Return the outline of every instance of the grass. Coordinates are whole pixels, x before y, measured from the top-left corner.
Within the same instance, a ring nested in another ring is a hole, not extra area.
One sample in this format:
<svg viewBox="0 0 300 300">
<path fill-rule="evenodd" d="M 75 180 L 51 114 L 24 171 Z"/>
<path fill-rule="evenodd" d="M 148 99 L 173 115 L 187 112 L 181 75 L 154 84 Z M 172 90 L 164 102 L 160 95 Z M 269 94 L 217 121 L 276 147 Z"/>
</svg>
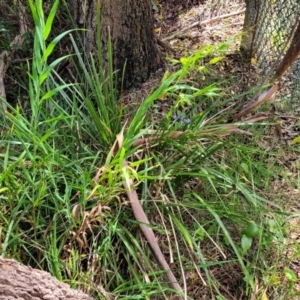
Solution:
<svg viewBox="0 0 300 300">
<path fill-rule="evenodd" d="M 220 50 L 225 51 L 227 43 L 214 47 L 205 47 L 194 55 L 182 61 L 180 69 L 173 73 L 166 73 L 160 84 L 140 105 L 137 111 L 125 123 L 123 111 L 119 106 L 112 68 L 112 49 L 109 42 L 110 70 L 108 80 L 104 75 L 100 52 L 97 60 L 83 60 L 74 41 L 77 83 L 66 83 L 53 69 L 63 58 L 56 59 L 48 65 L 48 59 L 65 32 L 48 43 L 58 4 L 56 0 L 46 20 L 42 8 L 42 1 L 29 1 L 36 28 L 33 58 L 30 71 L 28 92 L 31 108 L 29 113 L 20 105 L 15 107 L 6 102 L 9 111 L 1 113 L 1 152 L 0 197 L 1 255 L 49 272 L 55 277 L 89 293 L 98 299 L 169 299 L 173 292 L 139 230 L 130 208 L 123 184 L 124 180 L 132 179 L 161 247 L 180 283 L 191 299 L 282 299 L 292 295 L 295 278 L 286 261 L 282 262 L 287 225 L 284 221 L 287 215 L 270 194 L 278 157 L 254 144 L 261 136 L 251 139 L 242 132 L 233 135 L 234 124 L 224 124 L 224 113 L 215 110 L 223 104 L 217 85 L 198 88 L 187 84 L 189 76 L 203 59 Z M 153 124 L 146 116 L 158 99 L 169 99 L 172 104 L 162 119 Z M 254 131 L 267 125 L 237 124 L 238 128 Z M 148 144 L 136 146 L 136 141 L 145 136 L 149 138 Z M 124 136 L 120 148 L 116 147 L 117 134 Z M 246 229 L 252 223 L 258 230 L 253 234 Z M 203 104 L 205 109 L 192 115 Z M 130 163 L 124 167 L 124 160 Z M 181 132 L 176 138 L 172 135 Z"/>
</svg>

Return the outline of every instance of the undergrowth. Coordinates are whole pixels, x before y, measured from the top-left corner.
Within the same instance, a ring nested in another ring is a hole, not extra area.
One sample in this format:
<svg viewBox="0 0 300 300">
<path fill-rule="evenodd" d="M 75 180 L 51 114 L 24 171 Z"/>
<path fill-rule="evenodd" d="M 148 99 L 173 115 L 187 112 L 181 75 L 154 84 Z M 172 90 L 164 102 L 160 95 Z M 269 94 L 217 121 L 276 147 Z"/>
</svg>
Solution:
<svg viewBox="0 0 300 300">
<path fill-rule="evenodd" d="M 56 0 L 47 19 L 43 18 L 42 1 L 29 1 L 35 25 L 34 50 L 29 77 L 28 94 L 31 106 L 30 114 L 20 105 L 15 107 L 6 102 L 8 110 L 1 113 L 1 152 L 0 197 L 1 255 L 46 271 L 75 288 L 79 287 L 99 299 L 169 299 L 173 291 L 140 233 L 128 203 L 123 185 L 124 180 L 134 179 L 136 189 L 163 251 L 186 294 L 186 299 L 265 299 L 274 293 L 274 282 L 278 283 L 282 265 L 279 256 L 284 244 L 284 212 L 273 201 L 264 195 L 264 191 L 269 189 L 273 174 L 271 166 L 264 163 L 269 154 L 252 143 L 249 135 L 252 124 L 224 124 L 224 112 L 213 113 L 222 102 L 217 84 L 199 88 L 186 84 L 188 75 L 210 54 L 225 52 L 227 43 L 201 49 L 191 57 L 181 60 L 181 68 L 175 73 L 166 73 L 159 86 L 142 103 L 130 120 L 124 120 L 123 110 L 118 101 L 112 66 L 112 48 L 109 40 L 109 77 L 105 78 L 101 56 L 100 35 L 98 42 L 98 58 L 83 59 L 73 39 L 74 65 L 78 82 L 68 84 L 55 71 L 55 67 L 66 57 L 58 58 L 48 65 L 48 60 L 58 42 L 71 31 L 63 33 L 49 43 L 48 39 L 58 5 Z M 151 124 L 146 112 L 160 99 L 171 99 L 175 102 L 158 124 Z M 286 276 L 283 290 L 287 293 L 294 281 Z M 123 136 L 121 147 L 116 147 L 117 135 L 121 132 Z M 145 136 L 148 143 L 135 143 Z M 195 104 L 204 108 L 199 111 L 193 108 Z M 202 64 L 197 71 L 202 73 L 204 68 Z M 218 63 L 216 57 L 210 64 Z M 129 162 L 128 167 L 123 164 L 124 160 Z M 205 68 L 209 73 L 209 64 Z"/>
</svg>

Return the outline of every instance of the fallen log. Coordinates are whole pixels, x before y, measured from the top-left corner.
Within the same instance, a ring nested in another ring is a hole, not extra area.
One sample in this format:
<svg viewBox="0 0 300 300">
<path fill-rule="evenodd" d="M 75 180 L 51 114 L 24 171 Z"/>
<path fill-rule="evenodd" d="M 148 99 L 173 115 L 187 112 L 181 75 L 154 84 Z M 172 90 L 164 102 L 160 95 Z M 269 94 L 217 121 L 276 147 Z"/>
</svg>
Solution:
<svg viewBox="0 0 300 300">
<path fill-rule="evenodd" d="M 58 281 L 56 278 L 52 277 L 49 273 L 23 265 L 15 260 L 10 259 L 6 259 L 0 256 L 0 300 L 69 300 L 94 300 L 91 297 L 78 290 L 71 289 L 69 285 Z"/>
</svg>

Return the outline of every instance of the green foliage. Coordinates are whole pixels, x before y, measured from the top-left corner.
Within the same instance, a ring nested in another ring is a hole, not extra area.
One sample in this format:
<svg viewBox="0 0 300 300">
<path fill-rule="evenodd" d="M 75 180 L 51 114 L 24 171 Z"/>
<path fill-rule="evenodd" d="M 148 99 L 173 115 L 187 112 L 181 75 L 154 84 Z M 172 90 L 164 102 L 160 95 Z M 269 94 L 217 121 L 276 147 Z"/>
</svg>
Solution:
<svg viewBox="0 0 300 300">
<path fill-rule="evenodd" d="M 81 284 L 101 298 L 104 290 L 122 299 L 148 299 L 159 296 L 169 299 L 172 292 L 149 250 L 140 240 L 137 223 L 129 208 L 122 183 L 133 179 L 143 205 L 161 244 L 175 261 L 174 268 L 181 279 L 180 285 L 210 286 L 206 291 L 218 299 L 226 299 L 223 284 L 214 270 L 223 270 L 231 263 L 241 272 L 240 285 L 250 295 L 260 274 L 259 265 L 267 264 L 264 255 L 275 243 L 283 240 L 283 227 L 273 210 L 280 212 L 280 207 L 260 196 L 256 189 L 271 177 L 263 163 L 253 160 L 254 156 L 265 156 L 264 152 L 249 144 L 243 145 L 232 133 L 233 124 L 222 124 L 223 117 L 213 112 L 219 104 L 220 91 L 215 84 L 199 88 L 186 84 L 189 73 L 196 71 L 208 71 L 208 66 L 218 63 L 228 43 L 221 44 L 216 48 L 209 46 L 202 48 L 194 55 L 180 60 L 181 68 L 175 73 L 166 73 L 158 87 L 142 102 L 129 121 L 125 120 L 124 110 L 119 102 L 112 65 L 112 43 L 108 40 L 108 66 L 103 65 L 100 30 L 98 23 L 98 57 L 84 57 L 71 37 L 75 55 L 69 57 L 74 63 L 76 83 L 65 82 L 55 71 L 55 66 L 67 57 L 57 58 L 49 65 L 48 60 L 59 41 L 72 31 L 64 32 L 47 44 L 59 2 L 55 1 L 46 20 L 43 12 L 41 0 L 29 0 L 30 7 L 35 24 L 34 50 L 28 91 L 31 105 L 30 115 L 21 107 L 13 107 L 7 103 L 9 110 L 2 120 L 0 164 L 4 171 L 0 175 L 0 194 L 2 205 L 0 210 L 1 244 L 0 254 L 48 271 L 53 275 L 75 287 Z M 158 99 L 176 99 L 163 119 L 155 124 L 149 123 L 149 113 Z M 195 105 L 200 106 L 213 99 L 216 105 L 208 105 L 201 112 L 191 113 Z M 214 53 L 218 54 L 204 66 L 197 63 Z M 294 284 L 293 273 L 286 268 L 285 276 Z M 134 144 L 142 137 L 148 138 L 146 146 Z M 191 283 L 186 281 L 186 271 L 191 272 Z M 123 138 L 120 149 L 115 145 Z M 93 287 L 102 286 L 102 292 Z M 123 163 L 125 159 L 129 162 L 127 167 Z M 97 11 L 100 17 L 99 5 Z"/>
</svg>

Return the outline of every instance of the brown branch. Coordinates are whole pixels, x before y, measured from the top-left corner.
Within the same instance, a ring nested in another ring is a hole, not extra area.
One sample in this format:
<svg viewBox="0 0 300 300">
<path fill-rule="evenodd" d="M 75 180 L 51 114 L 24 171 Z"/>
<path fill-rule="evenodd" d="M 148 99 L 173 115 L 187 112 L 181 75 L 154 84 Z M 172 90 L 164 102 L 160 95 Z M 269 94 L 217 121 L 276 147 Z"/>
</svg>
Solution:
<svg viewBox="0 0 300 300">
<path fill-rule="evenodd" d="M 166 51 L 168 51 L 172 53 L 176 53 L 176 51 L 172 48 L 170 44 L 161 40 L 162 39 L 157 38 L 157 44 L 161 47 Z"/>
</svg>

